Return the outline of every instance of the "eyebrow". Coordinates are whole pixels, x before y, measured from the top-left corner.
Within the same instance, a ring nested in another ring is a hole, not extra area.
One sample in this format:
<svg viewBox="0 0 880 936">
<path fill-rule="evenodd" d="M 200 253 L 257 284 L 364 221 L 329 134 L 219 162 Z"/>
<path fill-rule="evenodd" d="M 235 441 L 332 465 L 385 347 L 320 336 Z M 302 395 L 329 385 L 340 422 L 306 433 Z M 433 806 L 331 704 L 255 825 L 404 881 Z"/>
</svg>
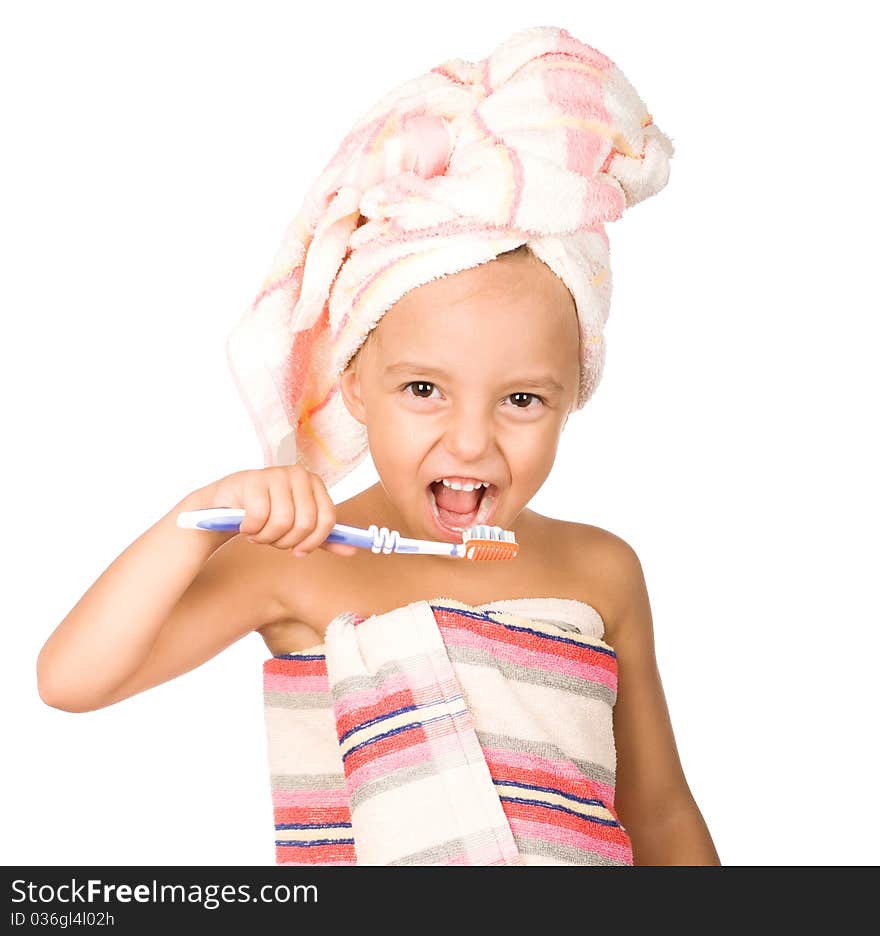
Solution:
<svg viewBox="0 0 880 936">
<path fill-rule="evenodd" d="M 513 385 L 545 389 L 549 391 L 561 394 L 565 393 L 565 387 L 549 374 L 538 374 L 530 376 L 511 379 L 509 383 Z M 389 375 L 406 372 L 440 376 L 445 379 L 449 379 L 449 374 L 438 368 L 413 362 L 402 361 L 386 368 L 385 374 Z"/>
</svg>

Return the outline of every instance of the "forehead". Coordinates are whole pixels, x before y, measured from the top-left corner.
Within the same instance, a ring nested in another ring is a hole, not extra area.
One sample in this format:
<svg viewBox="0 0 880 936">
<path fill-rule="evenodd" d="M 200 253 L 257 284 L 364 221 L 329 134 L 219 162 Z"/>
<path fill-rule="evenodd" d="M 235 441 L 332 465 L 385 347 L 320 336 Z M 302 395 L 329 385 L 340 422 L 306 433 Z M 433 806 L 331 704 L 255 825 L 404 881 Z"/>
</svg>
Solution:
<svg viewBox="0 0 880 936">
<path fill-rule="evenodd" d="M 465 339 L 506 343 L 503 336 L 519 339 L 513 345 L 531 344 L 537 352 L 550 343 L 564 346 L 573 339 L 577 343 L 576 306 L 565 284 L 542 262 L 530 253 L 511 258 L 499 259 L 433 280 L 410 291 L 385 313 L 372 333 L 372 343 L 392 356 L 405 348 L 424 346 L 437 350 L 451 344 L 460 347 Z"/>
</svg>

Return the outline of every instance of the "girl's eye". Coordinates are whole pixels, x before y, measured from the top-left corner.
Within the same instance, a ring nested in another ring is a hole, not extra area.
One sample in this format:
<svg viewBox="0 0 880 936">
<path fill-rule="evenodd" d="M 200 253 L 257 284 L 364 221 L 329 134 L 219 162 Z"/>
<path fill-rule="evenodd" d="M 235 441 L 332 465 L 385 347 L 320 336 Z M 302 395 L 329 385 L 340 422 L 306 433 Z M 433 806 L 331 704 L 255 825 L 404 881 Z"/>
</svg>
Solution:
<svg viewBox="0 0 880 936">
<path fill-rule="evenodd" d="M 414 381 L 405 385 L 404 389 L 407 389 L 413 386 L 421 389 L 424 388 L 433 388 L 433 384 L 428 382 L 418 381 Z M 417 392 L 414 395 L 422 399 L 426 399 L 430 398 L 430 389 L 426 397 Z"/>
<path fill-rule="evenodd" d="M 512 399 L 521 401 L 514 403 L 515 408 L 522 409 L 539 408 L 528 404 L 532 399 L 536 400 L 540 406 L 544 406 L 544 399 L 535 394 L 526 392 L 517 392 L 509 395 L 507 399 Z M 403 389 L 408 391 L 411 386 L 417 388 L 412 395 L 422 399 L 429 399 L 432 391 L 434 387 L 433 383 L 421 381 L 413 381 L 406 384 Z M 427 388 L 427 392 L 424 396 L 421 392 Z M 525 406 L 522 404 L 523 398 L 526 398 Z"/>
<path fill-rule="evenodd" d="M 538 403 L 543 405 L 543 399 L 535 394 L 526 392 L 516 392 L 509 396 L 510 399 L 517 398 L 531 398 L 538 401 Z M 514 405 L 521 409 L 535 408 L 537 407 L 531 407 L 527 405 L 522 406 L 518 404 Z"/>
</svg>

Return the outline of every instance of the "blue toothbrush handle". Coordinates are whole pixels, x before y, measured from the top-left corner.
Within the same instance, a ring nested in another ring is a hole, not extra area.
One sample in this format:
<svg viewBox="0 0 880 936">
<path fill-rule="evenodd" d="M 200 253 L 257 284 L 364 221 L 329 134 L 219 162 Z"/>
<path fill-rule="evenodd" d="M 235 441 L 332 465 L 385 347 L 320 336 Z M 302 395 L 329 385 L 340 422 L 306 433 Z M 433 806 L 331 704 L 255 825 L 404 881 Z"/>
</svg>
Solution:
<svg viewBox="0 0 880 936">
<path fill-rule="evenodd" d="M 346 544 L 371 550 L 375 554 L 424 554 L 448 556 L 455 558 L 466 558 L 468 547 L 464 544 L 452 544 L 445 542 L 402 538 L 398 531 L 371 524 L 369 530 L 337 523 L 323 542 Z M 177 516 L 177 527 L 213 531 L 240 532 L 240 526 L 245 516 L 245 510 L 241 508 L 207 508 L 181 512 Z M 513 534 L 503 531 L 507 537 L 513 538 Z M 487 530 L 491 528 L 478 527 L 474 530 Z"/>
<path fill-rule="evenodd" d="M 246 512 L 240 508 L 207 508 L 197 510 L 180 512 L 177 517 L 177 526 L 182 528 L 215 531 L 238 532 Z M 325 542 L 346 544 L 362 548 L 374 548 L 374 537 L 366 530 L 337 523 L 327 537 Z"/>
<path fill-rule="evenodd" d="M 238 508 L 208 508 L 196 510 L 180 512 L 177 517 L 177 526 L 181 528 L 214 531 L 233 531 L 238 532 L 245 515 L 245 510 Z"/>
<path fill-rule="evenodd" d="M 373 549 L 374 544 L 374 538 L 366 531 L 361 529 L 340 524 L 336 524 L 326 538 L 325 542 L 351 545 L 356 547 Z"/>
</svg>

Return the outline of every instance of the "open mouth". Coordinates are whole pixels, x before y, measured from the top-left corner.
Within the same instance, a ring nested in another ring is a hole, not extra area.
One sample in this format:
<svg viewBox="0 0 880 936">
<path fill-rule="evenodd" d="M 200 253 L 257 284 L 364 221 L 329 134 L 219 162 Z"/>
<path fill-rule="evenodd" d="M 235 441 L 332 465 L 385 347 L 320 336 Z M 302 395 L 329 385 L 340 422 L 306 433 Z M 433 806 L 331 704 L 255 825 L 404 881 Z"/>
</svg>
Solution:
<svg viewBox="0 0 880 936">
<path fill-rule="evenodd" d="M 450 489 L 440 481 L 428 485 L 428 492 L 434 517 L 442 528 L 453 533 L 459 533 L 475 525 L 487 523 L 494 510 L 498 495 L 498 488 L 494 484 L 471 491 L 459 491 Z"/>
</svg>

